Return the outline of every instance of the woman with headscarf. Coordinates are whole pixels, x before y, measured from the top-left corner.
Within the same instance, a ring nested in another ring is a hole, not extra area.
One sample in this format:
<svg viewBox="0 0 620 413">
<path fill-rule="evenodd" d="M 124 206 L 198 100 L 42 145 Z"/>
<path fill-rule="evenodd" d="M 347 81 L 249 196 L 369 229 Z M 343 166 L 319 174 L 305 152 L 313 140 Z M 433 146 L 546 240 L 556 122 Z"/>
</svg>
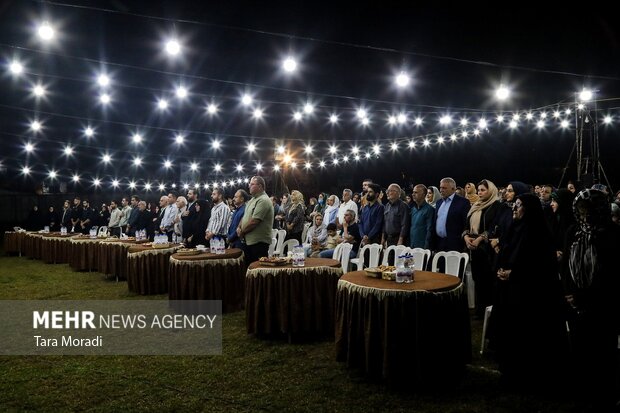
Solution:
<svg viewBox="0 0 620 413">
<path fill-rule="evenodd" d="M 174 234 L 178 242 L 183 242 L 183 224 L 182 217 L 183 213 L 187 210 L 187 199 L 183 196 L 179 196 L 176 201 L 177 213 L 174 219 Z"/>
<path fill-rule="evenodd" d="M 594 411 L 611 411 L 614 402 L 614 387 L 617 345 L 617 338 L 620 331 L 620 300 L 617 295 L 620 288 L 620 277 L 618 277 L 618 258 L 620 254 L 620 228 L 612 223 L 609 203 L 606 194 L 598 190 L 586 189 L 578 193 L 573 203 L 573 211 L 577 223 L 569 231 L 562 274 L 567 302 L 572 310 L 569 320 L 571 337 L 572 357 L 570 363 L 572 375 L 571 380 L 575 387 L 586 399 L 599 401 L 601 405 Z"/>
<path fill-rule="evenodd" d="M 335 195 L 331 195 L 326 199 L 327 205 L 324 212 L 324 223 L 327 225 L 337 222 L 336 221 L 340 204 L 339 198 Z"/>
<path fill-rule="evenodd" d="M 475 286 L 476 317 L 483 318 L 486 307 L 493 304 L 493 288 L 495 281 L 494 267 L 496 256 L 495 251 L 491 245 L 491 241 L 497 238 L 506 231 L 510 223 L 511 216 L 506 213 L 506 209 L 499 203 L 498 188 L 489 180 L 482 180 L 478 185 L 478 200 L 472 206 L 467 216 L 466 230 L 463 235 L 465 244 L 470 252 L 472 274 Z"/>
<path fill-rule="evenodd" d="M 568 189 L 561 188 L 551 194 L 551 207 L 553 214 L 550 224 L 550 230 L 551 230 L 558 260 L 562 259 L 566 240 L 566 236 L 569 229 L 575 222 L 572 206 L 575 195 Z"/>
<path fill-rule="evenodd" d="M 473 184 L 475 183 L 467 183 L 465 186 L 465 197 L 469 200 L 471 205 L 474 205 L 479 199 L 479 195 L 478 197 L 476 185 Z"/>
<path fill-rule="evenodd" d="M 506 188 L 506 194 L 505 203 L 510 207 L 511 211 L 517 196 L 527 193 L 531 192 L 529 186 L 522 182 L 518 181 L 510 181 Z"/>
<path fill-rule="evenodd" d="M 327 193 L 323 192 L 319 194 L 316 205 L 314 207 L 312 211 L 311 209 L 311 215 L 312 217 L 317 214 L 318 214 L 324 215 L 324 212 L 327 207 L 327 201 L 329 196 Z"/>
<path fill-rule="evenodd" d="M 318 214 L 313 217 L 313 225 L 308 229 L 306 237 L 305 243 L 310 245 L 306 249 L 306 256 L 314 256 L 318 257 L 320 252 L 324 248 L 326 244 L 327 235 L 327 229 L 323 219 L 323 215 Z"/>
<path fill-rule="evenodd" d="M 561 368 L 567 349 L 567 341 L 561 287 L 557 273 L 557 262 L 550 232 L 546 224 L 540 200 L 534 194 L 521 194 L 516 198 L 513 210 L 513 223 L 509 229 L 498 257 L 496 295 L 491 316 L 493 342 L 503 380 L 508 385 L 539 387 L 551 383 L 556 386 L 561 375 Z"/>
<path fill-rule="evenodd" d="M 207 201 L 201 199 L 196 201 L 196 205 L 195 208 L 197 216 L 193 222 L 191 234 L 188 238 L 187 242 L 189 246 L 194 247 L 197 245 L 206 245 L 207 243 L 205 236 L 210 216 L 210 212 Z"/>
<path fill-rule="evenodd" d="M 436 204 L 441 198 L 441 194 L 437 188 L 437 187 L 433 186 L 429 186 L 427 190 L 426 202 L 427 201 L 434 209 L 436 205 Z"/>
<path fill-rule="evenodd" d="M 278 224 L 279 229 L 286 229 L 286 225 L 285 223 L 287 214 L 291 204 L 290 194 L 286 193 L 282 195 L 280 205 L 280 213 L 274 215 L 274 219 Z"/>
<path fill-rule="evenodd" d="M 290 193 L 290 206 L 286 215 L 285 224 L 287 233 L 284 241 L 291 239 L 296 239 L 301 245 L 302 241 L 302 235 L 304 227 L 305 217 L 305 209 L 303 196 L 300 191 L 295 190 Z"/>
</svg>

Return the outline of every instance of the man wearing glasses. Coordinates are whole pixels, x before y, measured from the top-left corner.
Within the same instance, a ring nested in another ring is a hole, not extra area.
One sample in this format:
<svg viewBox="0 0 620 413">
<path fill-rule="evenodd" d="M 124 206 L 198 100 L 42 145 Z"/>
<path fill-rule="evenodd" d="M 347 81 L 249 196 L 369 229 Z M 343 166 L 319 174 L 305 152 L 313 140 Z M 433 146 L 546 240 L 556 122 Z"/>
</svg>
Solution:
<svg viewBox="0 0 620 413">
<path fill-rule="evenodd" d="M 252 199 L 247 203 L 243 217 L 237 229 L 237 234 L 244 244 L 244 251 L 246 258 L 248 264 L 268 255 L 269 246 L 272 239 L 272 225 L 274 217 L 274 209 L 271 201 L 265 192 L 265 181 L 261 176 L 256 176 L 251 179 L 249 188 Z"/>
</svg>

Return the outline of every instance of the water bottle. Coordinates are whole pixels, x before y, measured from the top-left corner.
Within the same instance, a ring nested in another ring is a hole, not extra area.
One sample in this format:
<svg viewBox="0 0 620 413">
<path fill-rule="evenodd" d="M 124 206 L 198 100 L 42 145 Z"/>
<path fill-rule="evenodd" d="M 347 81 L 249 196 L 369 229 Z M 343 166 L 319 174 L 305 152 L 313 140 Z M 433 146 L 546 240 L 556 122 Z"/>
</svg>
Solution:
<svg viewBox="0 0 620 413">
<path fill-rule="evenodd" d="M 212 254 L 216 254 L 216 238 L 212 238 L 210 241 L 209 245 L 210 247 L 210 253 Z"/>
<path fill-rule="evenodd" d="M 67 235 L 67 228 L 66 226 L 62 226 L 60 230 L 61 234 L 61 235 L 65 236 L 63 235 Z"/>
<path fill-rule="evenodd" d="M 296 267 L 304 267 L 305 263 L 305 255 L 304 250 L 302 245 L 298 245 L 293 248 L 293 266 Z"/>
<path fill-rule="evenodd" d="M 89 234 L 91 239 L 92 238 L 96 238 L 97 236 L 97 230 L 94 226 L 92 229 L 91 227 Z"/>
<path fill-rule="evenodd" d="M 220 255 L 225 253 L 225 242 L 222 238 L 218 237 L 218 249 L 217 253 L 220 254 Z"/>
</svg>

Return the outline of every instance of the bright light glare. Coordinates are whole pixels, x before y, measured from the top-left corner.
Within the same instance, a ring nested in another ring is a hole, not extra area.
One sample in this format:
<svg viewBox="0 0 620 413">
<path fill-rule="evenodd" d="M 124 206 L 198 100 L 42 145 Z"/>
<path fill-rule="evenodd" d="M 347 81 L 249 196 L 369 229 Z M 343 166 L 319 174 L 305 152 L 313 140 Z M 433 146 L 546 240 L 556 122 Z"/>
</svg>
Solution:
<svg viewBox="0 0 620 413">
<path fill-rule="evenodd" d="M 174 56 L 178 55 L 180 53 L 181 47 L 178 41 L 173 39 L 166 41 L 165 48 L 165 50 L 169 55 Z"/>
<path fill-rule="evenodd" d="M 502 101 L 507 99 L 510 95 L 510 90 L 503 85 L 499 85 L 501 86 L 496 90 L 495 94 L 497 99 Z"/>
<path fill-rule="evenodd" d="M 110 84 L 110 80 L 108 76 L 104 74 L 98 75 L 97 82 L 100 86 L 105 87 L 109 85 Z"/>
<path fill-rule="evenodd" d="M 287 57 L 283 62 L 282 66 L 285 71 L 290 73 L 295 71 L 297 67 L 297 62 L 291 57 Z"/>
<path fill-rule="evenodd" d="M 584 88 L 582 91 L 579 95 L 579 99 L 582 101 L 589 101 L 592 99 L 593 95 L 592 91 L 589 90 Z"/>
<path fill-rule="evenodd" d="M 400 72 L 396 77 L 395 81 L 398 87 L 404 88 L 404 87 L 408 86 L 410 82 L 410 77 L 404 72 Z"/>
<path fill-rule="evenodd" d="M 22 64 L 16 61 L 14 61 L 10 63 L 9 68 L 12 74 L 20 74 L 23 72 L 23 68 Z"/>
<path fill-rule="evenodd" d="M 50 22 L 43 22 L 38 28 L 37 32 L 39 36 L 42 40 L 48 41 L 54 38 L 55 36 L 55 32 L 54 30 L 49 23 Z"/>
</svg>

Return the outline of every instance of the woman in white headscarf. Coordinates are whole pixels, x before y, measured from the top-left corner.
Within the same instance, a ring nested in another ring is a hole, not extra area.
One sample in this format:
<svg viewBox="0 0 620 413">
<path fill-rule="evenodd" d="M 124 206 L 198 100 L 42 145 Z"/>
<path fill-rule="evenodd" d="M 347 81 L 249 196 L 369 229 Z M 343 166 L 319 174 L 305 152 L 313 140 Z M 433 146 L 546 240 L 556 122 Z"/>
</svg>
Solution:
<svg viewBox="0 0 620 413">
<path fill-rule="evenodd" d="M 327 225 L 331 223 L 335 223 L 337 217 L 340 204 L 339 198 L 335 195 L 332 195 L 327 198 L 327 206 L 324 212 L 324 224 Z"/>
<path fill-rule="evenodd" d="M 498 188 L 490 180 L 482 180 L 478 185 L 478 194 L 479 198 L 472 206 L 468 214 L 466 229 L 463 235 L 466 246 L 470 252 L 473 278 L 475 282 L 475 288 L 476 316 L 483 317 L 486 307 L 493 304 L 493 291 L 496 275 L 494 271 L 494 264 L 496 254 L 491 242 L 507 230 L 511 219 L 506 208 L 503 208 L 499 200 Z"/>
<path fill-rule="evenodd" d="M 433 186 L 429 186 L 427 190 L 427 192 L 426 201 L 434 208 L 436 207 L 436 203 L 441 199 L 441 194 L 437 188 L 437 187 Z"/>
<path fill-rule="evenodd" d="M 320 214 L 316 214 L 313 218 L 313 225 L 308 229 L 306 237 L 305 243 L 310 245 L 306 249 L 306 256 L 310 256 L 314 253 L 317 257 L 321 250 L 325 248 L 327 236 L 327 229 L 325 224 L 323 221 L 323 216 Z"/>
</svg>

